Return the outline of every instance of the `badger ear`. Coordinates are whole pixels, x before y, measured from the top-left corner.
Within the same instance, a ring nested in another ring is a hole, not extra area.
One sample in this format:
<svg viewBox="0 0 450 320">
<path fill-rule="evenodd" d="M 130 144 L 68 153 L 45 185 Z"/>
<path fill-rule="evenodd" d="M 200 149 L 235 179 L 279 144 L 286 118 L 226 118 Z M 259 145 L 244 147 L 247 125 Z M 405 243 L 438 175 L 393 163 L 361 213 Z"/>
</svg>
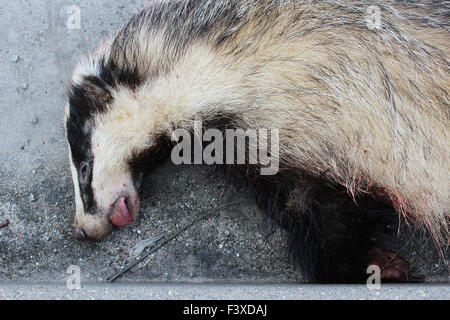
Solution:
<svg viewBox="0 0 450 320">
<path fill-rule="evenodd" d="M 112 97 L 110 92 L 108 89 L 108 85 L 102 80 L 100 78 L 91 76 L 92 77 L 86 77 L 85 80 L 84 85 L 85 83 L 85 89 L 91 98 L 101 104 L 106 104 L 110 102 L 111 102 Z"/>
</svg>

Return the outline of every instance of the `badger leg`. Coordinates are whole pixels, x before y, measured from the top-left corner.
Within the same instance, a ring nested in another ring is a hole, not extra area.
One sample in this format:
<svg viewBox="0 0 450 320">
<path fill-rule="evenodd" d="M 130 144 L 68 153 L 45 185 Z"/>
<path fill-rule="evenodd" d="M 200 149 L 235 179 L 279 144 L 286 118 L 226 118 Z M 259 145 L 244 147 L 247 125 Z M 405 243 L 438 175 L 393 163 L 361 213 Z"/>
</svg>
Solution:
<svg viewBox="0 0 450 320">
<path fill-rule="evenodd" d="M 367 274 L 367 268 L 372 265 L 378 266 L 381 271 L 381 281 L 386 282 L 419 282 L 424 281 L 422 277 L 414 275 L 410 270 L 407 262 L 391 251 L 385 251 L 375 246 L 374 238 L 377 226 L 391 224 L 397 215 L 392 208 L 382 203 L 377 202 L 369 196 L 359 198 L 356 203 L 343 191 L 327 186 L 323 186 L 313 189 L 297 189 L 293 191 L 287 205 L 288 212 L 284 214 L 281 224 L 290 234 L 290 242 L 292 254 L 299 262 L 306 280 L 322 283 L 365 283 L 371 274 Z"/>
<path fill-rule="evenodd" d="M 262 212 L 266 221 L 277 224 L 288 233 L 289 251 L 295 262 L 300 267 L 304 280 L 309 282 L 330 283 L 362 283 L 367 277 L 365 273 L 368 260 L 367 254 L 370 250 L 371 224 L 366 221 L 354 204 L 349 207 L 353 210 L 343 210 L 351 201 L 345 192 L 341 196 L 334 188 L 319 187 L 316 181 L 308 179 L 291 179 L 292 174 L 262 177 L 249 171 L 241 172 L 240 167 L 228 166 L 220 166 L 221 172 L 225 174 L 229 183 L 246 188 Z M 303 181 L 300 186 L 298 181 Z"/>
<path fill-rule="evenodd" d="M 305 179 L 300 186 L 297 178 L 294 183 L 289 183 L 285 177 L 271 177 L 253 180 L 251 187 L 256 202 L 267 218 L 287 230 L 290 252 L 296 263 L 300 266 L 304 280 L 309 282 L 330 283 L 362 283 L 367 278 L 366 273 L 368 258 L 367 254 L 371 246 L 372 225 L 370 219 L 351 200 L 346 193 L 342 194 L 330 187 L 321 187 L 317 182 Z"/>
<path fill-rule="evenodd" d="M 286 215 L 282 225 L 288 230 L 293 257 L 299 262 L 306 280 L 322 283 L 365 283 L 368 258 L 367 254 L 372 246 L 371 240 L 373 233 L 373 222 L 367 214 L 343 196 L 328 188 L 322 188 L 309 195 L 309 199 L 302 194 L 301 198 L 302 204 L 291 200 L 288 206 L 291 218 Z M 294 203 L 297 207 L 293 208 Z"/>
</svg>

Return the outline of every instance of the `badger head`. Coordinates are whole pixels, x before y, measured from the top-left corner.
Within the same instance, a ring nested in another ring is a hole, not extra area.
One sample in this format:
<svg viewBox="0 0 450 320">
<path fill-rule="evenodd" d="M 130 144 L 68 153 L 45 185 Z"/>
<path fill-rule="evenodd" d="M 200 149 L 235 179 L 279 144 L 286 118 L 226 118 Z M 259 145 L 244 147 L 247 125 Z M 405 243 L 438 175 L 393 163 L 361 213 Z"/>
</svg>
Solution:
<svg viewBox="0 0 450 320">
<path fill-rule="evenodd" d="M 138 135 L 134 135 L 139 126 L 133 128 L 140 119 L 130 119 L 136 115 L 127 108 L 133 108 L 131 93 L 129 86 L 120 95 L 118 87 L 113 82 L 113 75 L 105 69 L 104 58 L 97 58 L 83 60 L 75 70 L 66 108 L 65 124 L 69 148 L 70 163 L 74 185 L 76 201 L 76 212 L 74 234 L 75 238 L 99 240 L 109 233 L 113 225 L 120 226 L 125 226 L 136 220 L 139 210 L 139 189 L 141 185 L 143 174 L 143 170 L 140 165 L 140 160 L 148 152 L 152 139 L 144 135 L 140 141 Z M 118 112 L 117 105 L 127 106 Z"/>
</svg>

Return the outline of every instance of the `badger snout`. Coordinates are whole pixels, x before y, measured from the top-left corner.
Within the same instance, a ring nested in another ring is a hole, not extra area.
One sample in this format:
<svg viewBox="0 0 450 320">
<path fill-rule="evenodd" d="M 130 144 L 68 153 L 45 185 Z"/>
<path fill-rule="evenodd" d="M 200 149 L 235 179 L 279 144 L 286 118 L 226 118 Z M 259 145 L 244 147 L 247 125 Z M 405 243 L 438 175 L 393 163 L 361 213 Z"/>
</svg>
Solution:
<svg viewBox="0 0 450 320">
<path fill-rule="evenodd" d="M 83 213 L 77 216 L 72 234 L 75 239 L 80 240 L 91 240 L 98 241 L 104 238 L 111 230 L 113 225 L 120 227 L 126 226 L 132 223 L 137 219 L 139 211 L 139 196 L 134 193 L 133 194 L 119 195 L 116 199 L 109 207 L 107 210 L 101 210 L 98 212 L 93 214 L 87 213 L 88 214 Z"/>
<path fill-rule="evenodd" d="M 75 239 L 78 240 L 86 240 L 88 239 L 86 235 L 86 233 L 83 229 L 75 227 L 72 234 Z"/>
<path fill-rule="evenodd" d="M 93 228 L 92 229 L 90 225 L 82 226 L 75 226 L 72 232 L 72 236 L 77 240 L 82 241 L 86 240 L 99 241 L 103 239 L 110 231 L 111 230 L 110 226 L 101 224 Z"/>
</svg>

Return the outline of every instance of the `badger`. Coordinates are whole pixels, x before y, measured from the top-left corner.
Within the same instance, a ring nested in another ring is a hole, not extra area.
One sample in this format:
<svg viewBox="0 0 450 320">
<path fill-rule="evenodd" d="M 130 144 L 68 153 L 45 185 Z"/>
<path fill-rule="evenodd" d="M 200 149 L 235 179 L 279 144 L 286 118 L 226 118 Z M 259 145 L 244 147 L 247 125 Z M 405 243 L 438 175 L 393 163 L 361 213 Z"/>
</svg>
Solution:
<svg viewBox="0 0 450 320">
<path fill-rule="evenodd" d="M 371 247 L 372 226 L 383 214 L 373 214 L 376 206 L 393 208 L 399 220 L 413 223 L 431 234 L 443 257 L 449 242 L 449 91 L 449 3 L 445 1 L 363 1 L 341 0 L 302 1 L 272 0 L 170 0 L 152 2 L 139 12 L 113 37 L 104 41 L 94 53 L 82 59 L 74 70 L 66 107 L 65 122 L 75 194 L 76 209 L 74 235 L 78 239 L 101 240 L 115 226 L 126 226 L 138 218 L 142 176 L 169 156 L 178 141 L 172 138 L 174 130 L 181 129 L 194 133 L 194 122 L 200 120 L 204 129 L 279 130 L 278 149 L 279 171 L 273 175 L 261 175 L 262 164 L 216 165 L 217 170 L 235 185 L 247 189 L 270 222 L 287 230 L 292 252 L 299 264 L 305 280 L 321 282 L 360 282 L 368 264 L 383 253 Z M 393 266 L 385 276 L 401 279 Z"/>
</svg>

